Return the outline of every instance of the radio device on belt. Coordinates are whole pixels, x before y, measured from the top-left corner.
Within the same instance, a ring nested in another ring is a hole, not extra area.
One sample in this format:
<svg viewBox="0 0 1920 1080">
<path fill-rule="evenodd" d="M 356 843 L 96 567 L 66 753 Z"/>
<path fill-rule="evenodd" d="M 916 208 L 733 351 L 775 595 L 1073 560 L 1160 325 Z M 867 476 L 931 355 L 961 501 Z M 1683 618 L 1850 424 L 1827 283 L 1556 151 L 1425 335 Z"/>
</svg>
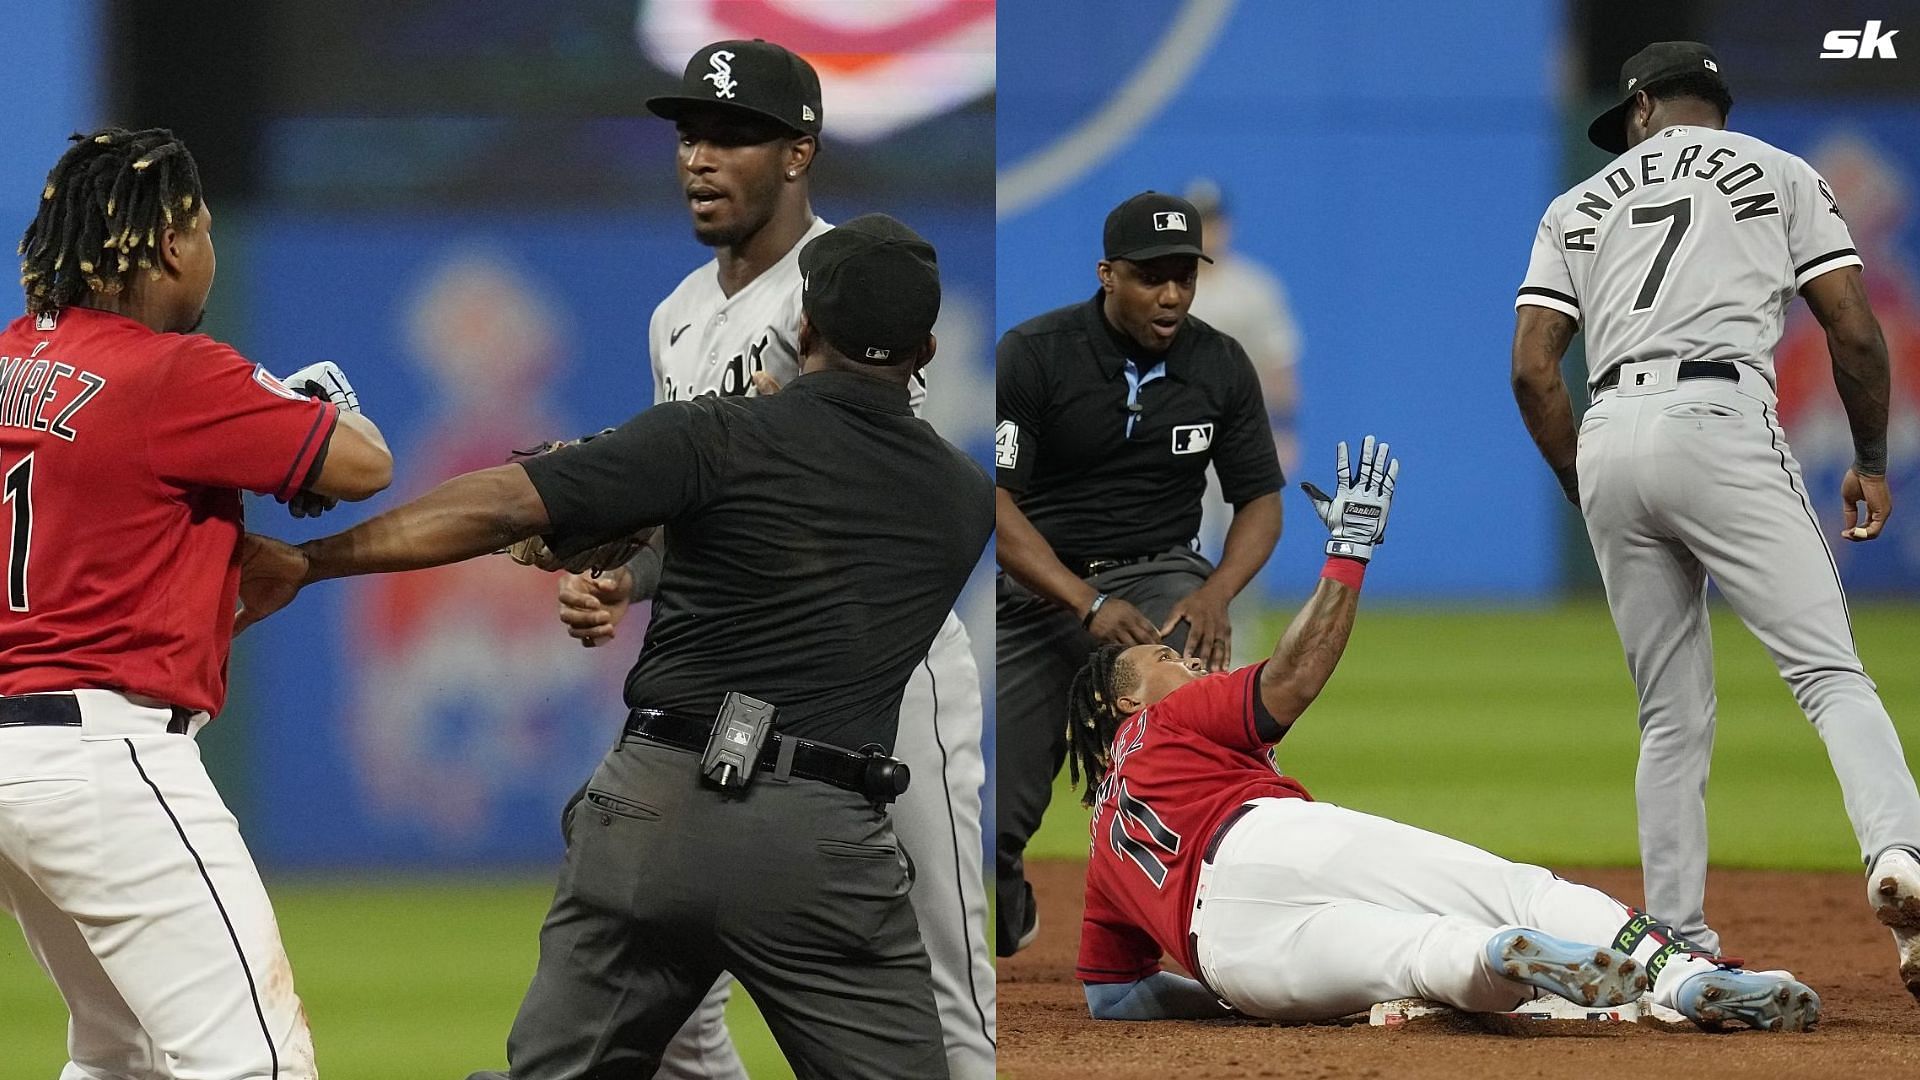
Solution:
<svg viewBox="0 0 1920 1080">
<path fill-rule="evenodd" d="M 704 776 L 722 790 L 743 791 L 752 780 L 761 751 L 771 730 L 778 709 L 769 703 L 735 692 L 729 692 L 725 696 L 702 756 L 701 769 Z"/>
</svg>

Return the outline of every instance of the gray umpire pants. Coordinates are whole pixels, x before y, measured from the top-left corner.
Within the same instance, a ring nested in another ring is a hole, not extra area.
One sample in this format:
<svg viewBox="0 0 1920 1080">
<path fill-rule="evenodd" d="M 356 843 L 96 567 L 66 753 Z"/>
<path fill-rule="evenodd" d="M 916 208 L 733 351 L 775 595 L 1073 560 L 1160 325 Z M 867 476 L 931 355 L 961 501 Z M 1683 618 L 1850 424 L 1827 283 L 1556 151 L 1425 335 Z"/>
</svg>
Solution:
<svg viewBox="0 0 1920 1080">
<path fill-rule="evenodd" d="M 1856 653 L 1842 585 L 1801 474 L 1776 418 L 1774 392 L 1757 372 L 1742 363 L 1738 382 L 1713 377 L 1677 381 L 1674 361 L 1627 366 L 1618 389 L 1602 391 L 1580 423 L 1578 459 L 1582 510 L 1639 699 L 1640 749 L 1636 788 L 1647 911 L 1706 948 L 1720 948 L 1703 915 L 1708 851 L 1705 799 L 1715 721 L 1713 662 L 1705 589 L 1709 575 L 1739 618 L 1764 645 L 1827 749 L 1863 857 L 1920 840 L 1920 798 L 1895 729 Z M 1637 377 L 1656 367 L 1642 386 Z"/>
<path fill-rule="evenodd" d="M 1083 629 L 1077 616 L 1037 596 L 1003 573 L 997 580 L 996 829 L 996 923 L 999 955 L 1011 955 L 1033 908 L 1032 890 L 1024 878 L 1024 851 L 1050 800 L 1053 781 L 1065 760 L 1065 709 L 1072 680 L 1099 642 Z M 1214 566 L 1206 559 L 1182 547 L 1142 563 L 1108 570 L 1087 580 L 1097 589 L 1135 605 L 1157 626 L 1166 619 L 1174 605 L 1202 585 Z M 1165 641 L 1175 648 L 1183 648 L 1188 628 L 1183 622 Z"/>
<path fill-rule="evenodd" d="M 783 784 L 761 773 L 742 797 L 724 795 L 699 780 L 697 755 L 629 738 L 607 755 L 567 818 L 567 851 L 554 902 L 542 928 L 538 967 L 507 1041 L 512 1080 L 637 1080 L 655 1075 L 666 1046 L 724 969 L 751 992 L 797 1077 L 866 1080 L 948 1077 L 943 1039 L 932 996 L 929 964 L 909 900 L 910 870 L 887 817 L 858 794 L 801 778 Z"/>
</svg>

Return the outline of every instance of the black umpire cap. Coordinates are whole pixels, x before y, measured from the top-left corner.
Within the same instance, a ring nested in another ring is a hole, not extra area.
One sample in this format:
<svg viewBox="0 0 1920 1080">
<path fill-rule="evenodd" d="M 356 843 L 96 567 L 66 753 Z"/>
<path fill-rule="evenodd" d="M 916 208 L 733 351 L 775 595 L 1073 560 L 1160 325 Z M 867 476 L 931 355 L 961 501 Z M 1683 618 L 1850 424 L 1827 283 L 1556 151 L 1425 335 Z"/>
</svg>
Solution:
<svg viewBox="0 0 1920 1080">
<path fill-rule="evenodd" d="M 932 331 L 941 304 L 936 250 L 913 230 L 890 216 L 877 213 L 860 216 L 813 239 L 801 249 L 797 261 L 803 276 L 802 308 L 813 327 L 843 355 L 858 362 L 886 365 L 917 355 Z"/>
<path fill-rule="evenodd" d="M 690 109 L 720 107 L 768 118 L 798 133 L 818 136 L 821 130 L 822 104 L 819 76 L 807 61 L 779 45 L 756 39 L 720 41 L 703 47 L 687 62 L 680 93 L 650 97 L 645 103 L 650 111 L 666 119 L 677 120 Z"/>
<path fill-rule="evenodd" d="M 1193 204 L 1177 196 L 1148 191 L 1127 199 L 1108 214 L 1104 229 L 1104 258 L 1109 261 L 1119 259 L 1138 262 L 1169 255 L 1189 255 L 1212 262 L 1202 249 L 1201 215 Z"/>
<path fill-rule="evenodd" d="M 1593 144 L 1610 153 L 1619 154 L 1628 149 L 1625 119 L 1634 95 L 1648 86 L 1669 78 L 1699 72 L 1725 87 L 1717 56 L 1704 44 L 1687 41 L 1670 41 L 1650 44 L 1624 63 L 1620 75 L 1620 102 L 1599 116 L 1589 125 L 1588 136 Z"/>
</svg>

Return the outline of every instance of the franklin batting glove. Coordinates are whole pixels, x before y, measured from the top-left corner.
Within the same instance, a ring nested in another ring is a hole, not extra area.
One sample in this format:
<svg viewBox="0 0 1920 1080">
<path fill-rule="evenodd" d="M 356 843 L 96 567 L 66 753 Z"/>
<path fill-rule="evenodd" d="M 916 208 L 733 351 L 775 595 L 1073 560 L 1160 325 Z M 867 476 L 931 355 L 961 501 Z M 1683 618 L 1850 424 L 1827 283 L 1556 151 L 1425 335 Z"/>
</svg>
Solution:
<svg viewBox="0 0 1920 1080">
<path fill-rule="evenodd" d="M 1330 496 L 1308 481 L 1299 485 L 1312 501 L 1316 512 L 1331 534 L 1324 549 L 1328 555 L 1349 558 L 1365 563 L 1370 560 L 1374 547 L 1383 542 L 1399 465 L 1398 460 L 1389 458 L 1389 446 L 1370 435 L 1363 440 L 1358 476 L 1350 474 L 1348 446 L 1344 440 L 1338 446 L 1336 492 Z"/>
</svg>

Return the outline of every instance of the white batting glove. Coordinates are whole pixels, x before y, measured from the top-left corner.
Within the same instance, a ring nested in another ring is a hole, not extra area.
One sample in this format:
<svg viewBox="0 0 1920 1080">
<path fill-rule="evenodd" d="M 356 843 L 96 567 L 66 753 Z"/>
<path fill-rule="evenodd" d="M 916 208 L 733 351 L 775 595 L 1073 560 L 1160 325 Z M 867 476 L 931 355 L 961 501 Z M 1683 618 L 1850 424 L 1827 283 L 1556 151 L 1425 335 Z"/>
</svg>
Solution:
<svg viewBox="0 0 1920 1080">
<path fill-rule="evenodd" d="M 1310 482 L 1302 482 L 1300 486 L 1313 502 L 1316 513 L 1332 533 L 1325 547 L 1326 554 L 1351 558 L 1364 563 L 1370 560 L 1374 547 L 1383 542 L 1399 465 L 1398 460 L 1389 458 L 1389 446 L 1370 435 L 1363 440 L 1358 475 L 1350 475 L 1347 442 L 1339 442 L 1336 492 L 1331 497 Z"/>
<path fill-rule="evenodd" d="M 361 412 L 357 394 L 339 366 L 331 361 L 320 361 L 302 368 L 281 380 L 289 389 L 307 396 L 326 400 L 338 407 L 357 413 Z"/>
</svg>

